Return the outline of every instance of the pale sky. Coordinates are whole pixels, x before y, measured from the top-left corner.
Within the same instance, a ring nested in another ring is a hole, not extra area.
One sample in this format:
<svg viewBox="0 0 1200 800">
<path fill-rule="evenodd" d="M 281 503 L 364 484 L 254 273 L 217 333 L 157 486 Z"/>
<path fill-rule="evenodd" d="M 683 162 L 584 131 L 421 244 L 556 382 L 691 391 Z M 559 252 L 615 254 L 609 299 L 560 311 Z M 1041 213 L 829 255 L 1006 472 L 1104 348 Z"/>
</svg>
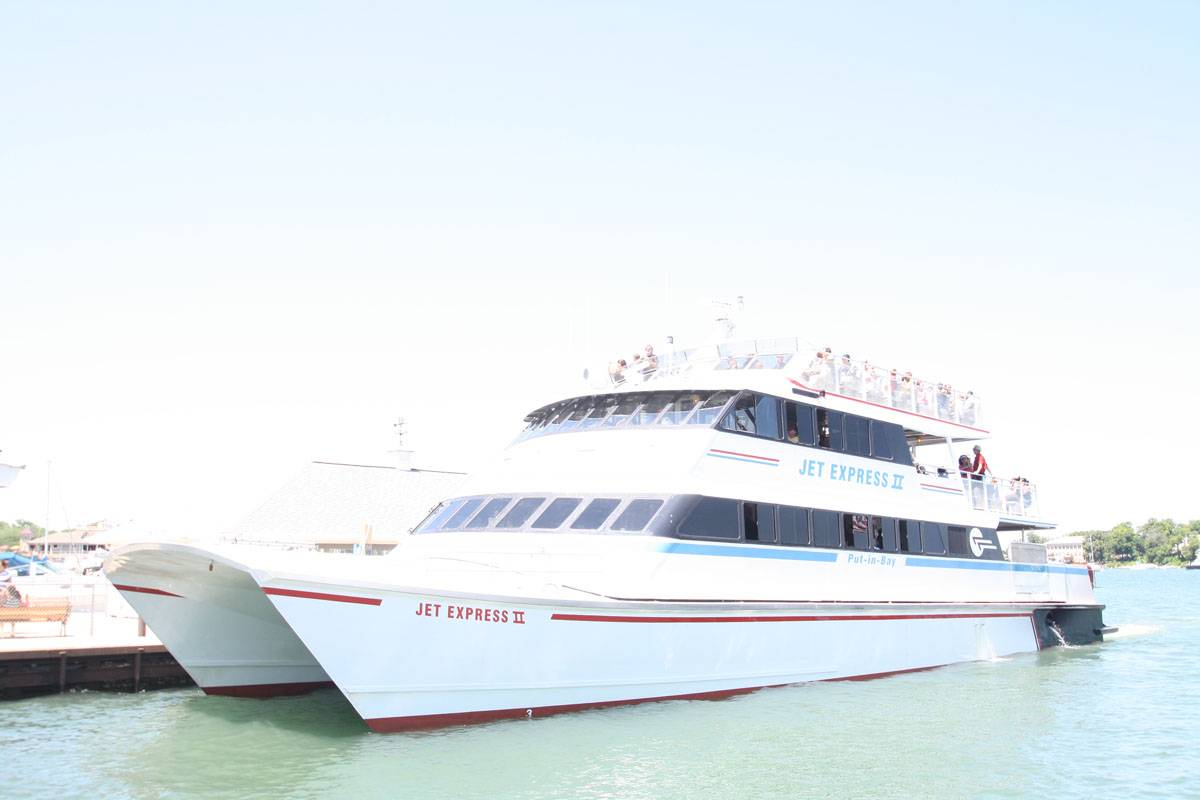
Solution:
<svg viewBox="0 0 1200 800">
<path fill-rule="evenodd" d="M 104 519 L 194 536 L 228 529 L 313 458 L 387 463 L 394 418 L 404 415 L 418 465 L 467 469 L 508 443 L 528 410 L 576 391 L 582 366 L 703 325 L 709 299 L 746 296 L 745 334 L 790 335 L 977 391 L 996 437 L 985 449 L 998 475 L 1027 475 L 1040 484 L 1045 512 L 1068 530 L 1160 516 L 1200 518 L 1194 471 L 1200 339 L 1192 318 L 1200 297 L 1200 5 L 1185 3 L 229 3 L 0 3 L 0 461 L 29 465 L 14 487 L 0 491 L 0 520 L 46 519 L 48 460 L 53 528 Z"/>
</svg>

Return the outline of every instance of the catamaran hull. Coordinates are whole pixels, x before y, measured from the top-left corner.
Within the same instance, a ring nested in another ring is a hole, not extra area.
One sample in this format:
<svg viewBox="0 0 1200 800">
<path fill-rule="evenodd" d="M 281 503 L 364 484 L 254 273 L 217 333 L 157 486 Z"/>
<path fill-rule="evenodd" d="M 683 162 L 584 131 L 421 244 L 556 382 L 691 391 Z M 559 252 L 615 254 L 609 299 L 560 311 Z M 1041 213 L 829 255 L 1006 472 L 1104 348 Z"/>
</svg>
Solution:
<svg viewBox="0 0 1200 800">
<path fill-rule="evenodd" d="M 474 600 L 433 594 L 359 591 L 290 583 L 286 586 L 266 586 L 264 591 L 371 728 L 379 732 L 404 731 L 672 698 L 714 698 L 798 682 L 866 678 L 1040 650 L 1032 608 L 984 606 L 843 606 L 802 604 L 749 607 L 743 604 L 678 604 L 624 603 L 612 605 L 537 604 Z"/>
<path fill-rule="evenodd" d="M 324 670 L 275 609 L 247 571 L 237 562 L 197 548 L 179 545 L 136 545 L 118 550 L 106 565 L 106 575 L 177 661 L 206 693 L 255 697 L 300 694 L 332 683 Z"/>
</svg>

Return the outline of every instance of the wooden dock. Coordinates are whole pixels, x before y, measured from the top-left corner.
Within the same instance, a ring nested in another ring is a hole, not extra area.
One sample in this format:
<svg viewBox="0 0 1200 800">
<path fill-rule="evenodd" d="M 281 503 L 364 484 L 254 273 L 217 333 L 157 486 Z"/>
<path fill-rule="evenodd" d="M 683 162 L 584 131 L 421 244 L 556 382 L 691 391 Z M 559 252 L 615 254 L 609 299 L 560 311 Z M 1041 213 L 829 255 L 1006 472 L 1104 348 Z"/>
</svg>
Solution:
<svg viewBox="0 0 1200 800">
<path fill-rule="evenodd" d="M 90 646 L 46 647 L 44 639 L 36 649 L 6 649 L 0 652 L 0 699 L 13 699 L 33 695 L 84 689 L 137 692 L 142 690 L 193 685 L 193 681 L 163 645 L 155 643 Z"/>
</svg>

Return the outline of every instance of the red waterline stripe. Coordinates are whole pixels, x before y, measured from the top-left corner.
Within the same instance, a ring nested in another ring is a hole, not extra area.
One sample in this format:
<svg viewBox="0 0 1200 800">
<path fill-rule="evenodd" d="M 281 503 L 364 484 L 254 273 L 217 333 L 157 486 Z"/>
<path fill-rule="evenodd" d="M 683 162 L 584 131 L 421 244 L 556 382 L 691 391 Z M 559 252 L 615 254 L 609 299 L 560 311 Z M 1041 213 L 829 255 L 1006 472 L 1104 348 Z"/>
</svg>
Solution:
<svg viewBox="0 0 1200 800">
<path fill-rule="evenodd" d="M 228 696 L 248 698 L 265 698 L 281 696 L 290 696 L 306 694 L 321 688 L 333 686 L 333 681 L 267 684 L 207 687 L 201 687 L 206 694 L 211 695 Z"/>
<path fill-rule="evenodd" d="M 181 598 L 183 596 L 163 590 L 152 588 L 120 584 L 113 584 L 114 588 L 123 591 L 142 593 L 171 597 Z"/>
<path fill-rule="evenodd" d="M 932 619 L 967 619 L 1025 617 L 1030 615 L 1021 613 L 920 614 L 864 615 L 745 616 L 691 617 L 640 616 L 595 615 L 553 613 L 550 619 L 564 621 L 642 623 L 710 623 L 743 622 L 804 622 L 827 621 L 878 621 Z"/>
<path fill-rule="evenodd" d="M 709 452 L 743 457 L 776 463 L 779 463 L 780 459 L 776 458 L 767 457 L 756 455 L 718 449 L 710 449 Z"/>
<path fill-rule="evenodd" d="M 372 598 L 314 592 L 268 587 L 263 587 L 263 592 L 269 595 L 285 596 L 339 602 L 380 606 L 382 601 L 380 598 Z"/>
<path fill-rule="evenodd" d="M 475 724 L 500 720 L 539 717 L 571 712 L 672 700 L 718 700 L 755 692 L 761 689 L 774 688 L 790 684 L 773 684 L 765 686 L 760 686 L 705 692 L 565 705 L 466 712 L 415 716 L 385 717 L 364 720 L 374 732 L 385 733 L 435 729 L 458 725 Z M 930 666 L 826 679 L 817 682 L 858 681 L 871 680 L 895 675 L 936 669 L 943 665 Z"/>
<path fill-rule="evenodd" d="M 789 378 L 790 382 L 800 388 L 843 399 L 866 404 L 882 409 L 895 411 L 933 421 L 941 422 L 981 433 L 988 433 L 987 430 L 943 419 L 922 414 L 867 400 L 839 394 L 831 391 L 815 389 Z"/>
</svg>

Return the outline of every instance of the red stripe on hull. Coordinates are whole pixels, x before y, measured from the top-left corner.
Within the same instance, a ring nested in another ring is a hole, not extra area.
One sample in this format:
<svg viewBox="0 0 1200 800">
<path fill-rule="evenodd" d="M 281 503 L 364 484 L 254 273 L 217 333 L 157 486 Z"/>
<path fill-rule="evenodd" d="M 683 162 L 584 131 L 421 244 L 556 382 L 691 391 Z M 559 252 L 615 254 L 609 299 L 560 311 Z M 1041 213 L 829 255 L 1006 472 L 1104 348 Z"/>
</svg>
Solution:
<svg viewBox="0 0 1200 800">
<path fill-rule="evenodd" d="M 790 684 L 774 684 L 770 685 L 707 692 L 566 705 L 467 712 L 416 716 L 379 718 L 364 720 L 372 731 L 379 733 L 388 733 L 426 730 L 511 719 L 529 718 L 619 706 L 674 700 L 718 700 L 751 693 L 768 688 L 775 688 Z M 931 665 L 931 666 L 825 679 L 816 682 L 862 681 L 878 679 L 897 675 L 937 669 L 947 665 Z"/>
<path fill-rule="evenodd" d="M 334 685 L 332 681 L 320 681 L 314 682 L 267 684 L 232 686 L 202 687 L 204 692 L 209 695 L 227 696 L 247 698 L 267 698 L 281 696 L 292 696 L 306 694 L 321 688 L 330 687 Z"/>
<path fill-rule="evenodd" d="M 271 595 L 292 597 L 377 606 L 381 605 L 382 600 L 378 598 L 373 598 L 313 592 L 267 587 L 261 590 L 266 594 Z"/>
<path fill-rule="evenodd" d="M 696 617 L 665 617 L 562 614 L 556 613 L 551 616 L 551 620 L 596 622 L 649 623 L 715 623 L 738 622 L 803 622 L 826 621 L 875 621 L 937 619 L 965 619 L 1027 617 L 1028 613 L 946 614 L 845 615 L 798 616 Z"/>
<path fill-rule="evenodd" d="M 149 594 L 163 596 L 179 598 L 183 596 L 163 590 L 146 587 L 118 584 L 113 584 L 114 588 L 124 591 Z"/>
</svg>

